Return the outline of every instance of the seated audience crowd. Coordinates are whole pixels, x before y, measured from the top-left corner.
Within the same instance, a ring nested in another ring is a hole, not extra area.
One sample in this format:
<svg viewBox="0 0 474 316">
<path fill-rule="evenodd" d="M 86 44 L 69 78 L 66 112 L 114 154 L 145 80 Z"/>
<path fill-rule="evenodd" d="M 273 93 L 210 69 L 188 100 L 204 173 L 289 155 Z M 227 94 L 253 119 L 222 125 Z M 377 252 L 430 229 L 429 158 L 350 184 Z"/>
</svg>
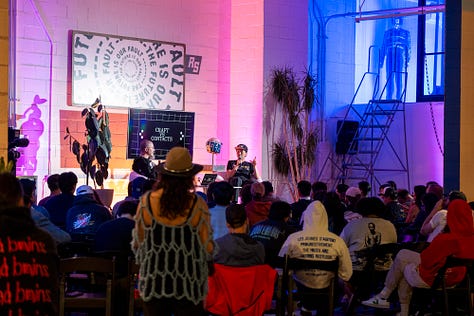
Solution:
<svg viewBox="0 0 474 316">
<path fill-rule="evenodd" d="M 361 304 L 374 308 L 392 308 L 404 315 L 409 315 L 412 287 L 430 288 L 436 274 L 449 255 L 474 259 L 474 213 L 464 192 L 454 191 L 445 197 L 442 186 L 434 181 L 414 186 L 412 193 L 409 188 L 397 188 L 396 182 L 388 181 L 379 186 L 375 195 L 369 182 L 363 180 L 353 187 L 342 183 L 330 191 L 326 183 L 303 180 L 297 183 L 297 198 L 287 202 L 270 181 L 245 183 L 238 192 L 228 181 L 214 181 L 202 192 L 197 192 L 193 176 L 203 167 L 195 164 L 181 174 L 167 168 L 167 164 L 180 163 L 182 158 L 168 158 L 164 164 L 152 165 L 153 148 L 149 142 L 142 142 L 142 156 L 134 162 L 134 177 L 129 180 L 127 196 L 110 208 L 102 204 L 96 192 L 90 185 L 78 185 L 78 177 L 72 172 L 50 175 L 46 181 L 51 194 L 37 203 L 36 182 L 25 178 L 19 179 L 7 173 L 0 174 L 0 208 L 1 240 L 5 246 L 9 237 L 19 241 L 29 239 L 44 243 L 45 253 L 19 253 L 24 260 L 50 263 L 51 278 L 41 278 L 36 285 L 51 290 L 51 300 L 23 305 L 24 311 L 49 310 L 56 308 L 56 262 L 57 250 L 74 243 L 86 243 L 91 254 L 114 254 L 120 257 L 120 273 L 126 277 L 129 259 L 135 256 L 131 244 L 143 243 L 144 233 L 151 229 L 179 230 L 190 224 L 191 229 L 188 233 L 206 239 L 207 248 L 199 249 L 201 260 L 207 260 L 212 275 L 212 263 L 236 267 L 246 267 L 266 264 L 273 268 L 282 268 L 284 255 L 297 258 L 328 261 L 338 259 L 338 273 L 334 276 L 327 272 L 307 270 L 297 271 L 293 277 L 299 292 L 317 291 L 328 286 L 330 278 L 335 277 L 339 280 L 337 305 L 343 307 L 350 302 L 357 282 L 356 273 L 367 270 L 370 251 L 384 244 L 397 244 L 398 252 L 372 262 L 375 269 L 386 274 L 383 290 L 372 288 L 366 297 L 358 298 Z M 300 306 L 300 315 L 327 315 L 327 301 L 302 299 Z M 178 203 L 187 211 L 177 213 L 171 217 L 161 205 L 172 205 L 176 186 L 187 201 Z M 463 279 L 464 272 L 455 269 L 448 277 L 448 285 L 454 285 Z M 154 213 L 143 213 L 149 202 L 160 203 L 160 215 L 156 206 L 150 206 Z M 160 242 L 169 237 L 156 231 L 154 242 Z M 25 277 L 23 285 L 32 287 L 35 281 Z M 13 260 L 14 254 L 5 252 L 5 260 Z M 9 276 L 4 280 L 13 286 L 14 276 Z M 183 247 L 196 247 L 183 241 Z M 189 308 L 201 309 L 192 302 Z M 390 295 L 398 289 L 398 298 Z M 60 251 L 59 256 L 72 255 Z M 176 235 L 174 242 L 181 242 Z M 164 224 L 149 226 L 155 222 Z M 137 216 L 142 222 L 137 225 Z"/>
</svg>

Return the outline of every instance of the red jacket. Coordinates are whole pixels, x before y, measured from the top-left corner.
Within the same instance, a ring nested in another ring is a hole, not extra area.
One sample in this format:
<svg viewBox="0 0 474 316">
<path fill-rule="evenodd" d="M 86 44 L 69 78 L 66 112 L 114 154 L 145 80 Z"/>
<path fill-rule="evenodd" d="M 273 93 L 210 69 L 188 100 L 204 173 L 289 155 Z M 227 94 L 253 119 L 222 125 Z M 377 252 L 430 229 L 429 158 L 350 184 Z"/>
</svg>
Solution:
<svg viewBox="0 0 474 316">
<path fill-rule="evenodd" d="M 248 203 L 245 207 L 246 212 L 250 227 L 261 221 L 268 219 L 269 211 L 270 207 L 272 203 L 271 201 L 260 201 L 252 200 L 252 201 Z"/>
<path fill-rule="evenodd" d="M 434 238 L 430 245 L 421 254 L 421 262 L 419 266 L 419 272 L 420 276 L 427 284 L 431 286 L 439 269 L 444 265 L 448 256 L 453 256 L 461 258 L 474 259 L 474 232 L 472 212 L 468 204 L 462 200 L 454 200 L 448 205 L 447 220 L 447 225 L 449 228 L 449 232 L 440 234 Z M 465 273 L 465 269 L 460 267 L 448 269 L 446 273 L 446 280 L 447 286 L 455 285 L 463 280 Z"/>
<path fill-rule="evenodd" d="M 215 271 L 213 275 L 208 277 L 208 295 L 205 301 L 205 306 L 206 310 L 214 315 L 225 316 L 231 316 L 235 315 L 242 316 L 255 316 L 262 315 L 264 311 L 271 308 L 272 299 L 277 272 L 268 265 L 259 265 L 247 267 L 234 267 L 215 264 Z"/>
</svg>

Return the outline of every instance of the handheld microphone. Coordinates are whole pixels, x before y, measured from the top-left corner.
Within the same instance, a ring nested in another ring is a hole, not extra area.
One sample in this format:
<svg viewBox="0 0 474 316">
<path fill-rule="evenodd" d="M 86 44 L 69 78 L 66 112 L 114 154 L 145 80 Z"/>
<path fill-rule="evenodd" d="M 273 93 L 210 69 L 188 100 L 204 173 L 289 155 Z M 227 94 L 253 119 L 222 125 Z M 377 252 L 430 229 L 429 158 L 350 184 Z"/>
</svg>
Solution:
<svg viewBox="0 0 474 316">
<path fill-rule="evenodd" d="M 242 164 L 243 160 L 242 152 L 241 154 L 240 152 L 237 162 L 238 165 Z"/>
</svg>

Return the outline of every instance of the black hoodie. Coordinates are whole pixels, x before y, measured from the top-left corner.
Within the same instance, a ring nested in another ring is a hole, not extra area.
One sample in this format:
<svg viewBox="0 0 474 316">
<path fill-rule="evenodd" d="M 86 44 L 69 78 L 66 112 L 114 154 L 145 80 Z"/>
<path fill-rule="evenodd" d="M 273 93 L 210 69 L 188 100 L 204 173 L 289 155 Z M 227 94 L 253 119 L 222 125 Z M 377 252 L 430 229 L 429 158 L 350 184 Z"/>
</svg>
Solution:
<svg viewBox="0 0 474 316">
<path fill-rule="evenodd" d="M 0 315 L 7 315 L 57 315 L 58 271 L 59 260 L 57 255 L 56 244 L 48 233 L 36 227 L 31 217 L 29 208 L 20 207 L 0 211 Z"/>
</svg>

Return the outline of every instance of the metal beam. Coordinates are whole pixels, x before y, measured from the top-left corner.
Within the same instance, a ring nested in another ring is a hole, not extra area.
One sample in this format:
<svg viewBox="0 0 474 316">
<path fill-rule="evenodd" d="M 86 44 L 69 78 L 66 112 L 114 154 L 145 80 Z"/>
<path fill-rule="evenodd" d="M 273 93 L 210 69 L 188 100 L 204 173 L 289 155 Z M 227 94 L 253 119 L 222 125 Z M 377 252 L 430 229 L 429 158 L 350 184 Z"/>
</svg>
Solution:
<svg viewBox="0 0 474 316">
<path fill-rule="evenodd" d="M 365 11 L 360 11 L 355 18 L 355 21 L 358 22 L 370 20 L 375 20 L 388 18 L 395 17 L 405 16 L 422 15 L 441 12 L 445 12 L 445 4 L 439 5 L 423 6 L 402 8 L 390 9 L 383 10 Z"/>
</svg>

